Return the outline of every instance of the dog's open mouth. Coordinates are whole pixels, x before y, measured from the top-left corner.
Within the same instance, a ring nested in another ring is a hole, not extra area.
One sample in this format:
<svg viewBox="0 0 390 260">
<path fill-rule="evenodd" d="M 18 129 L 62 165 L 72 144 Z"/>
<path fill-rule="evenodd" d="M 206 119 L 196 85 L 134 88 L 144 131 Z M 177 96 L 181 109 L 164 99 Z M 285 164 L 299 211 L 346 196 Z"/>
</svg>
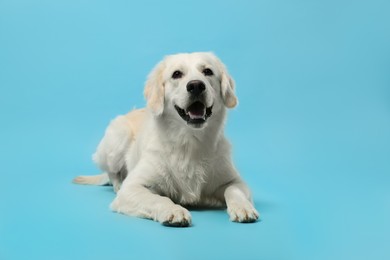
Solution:
<svg viewBox="0 0 390 260">
<path fill-rule="evenodd" d="M 208 107 L 205 106 L 202 102 L 198 101 L 196 101 L 189 106 L 185 109 L 180 108 L 179 106 L 175 105 L 175 108 L 180 116 L 184 120 L 189 124 L 200 125 L 204 123 L 211 116 L 212 112 L 212 106 Z"/>
</svg>

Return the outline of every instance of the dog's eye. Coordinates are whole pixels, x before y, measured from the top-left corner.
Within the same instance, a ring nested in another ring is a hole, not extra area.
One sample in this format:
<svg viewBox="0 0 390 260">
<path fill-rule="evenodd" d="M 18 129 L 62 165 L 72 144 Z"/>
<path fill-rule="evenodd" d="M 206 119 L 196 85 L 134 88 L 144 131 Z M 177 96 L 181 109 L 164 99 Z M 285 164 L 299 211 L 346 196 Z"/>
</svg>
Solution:
<svg viewBox="0 0 390 260">
<path fill-rule="evenodd" d="M 181 71 L 177 70 L 173 72 L 172 77 L 174 79 L 178 79 L 182 77 L 183 75 L 183 73 Z"/>
<path fill-rule="evenodd" d="M 206 76 L 210 76 L 214 75 L 213 71 L 211 69 L 207 68 L 203 70 L 203 74 Z"/>
</svg>

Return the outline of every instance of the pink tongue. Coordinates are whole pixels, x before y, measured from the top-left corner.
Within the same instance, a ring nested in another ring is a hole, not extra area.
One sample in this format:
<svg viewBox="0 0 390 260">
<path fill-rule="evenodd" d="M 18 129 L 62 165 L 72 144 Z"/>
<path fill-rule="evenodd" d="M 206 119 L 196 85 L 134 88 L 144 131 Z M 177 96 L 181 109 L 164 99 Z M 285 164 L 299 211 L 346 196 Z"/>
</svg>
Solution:
<svg viewBox="0 0 390 260">
<path fill-rule="evenodd" d="M 189 111 L 189 115 L 191 119 L 198 119 L 203 118 L 205 113 L 204 112 L 206 111 L 202 110 L 204 111 Z"/>
<path fill-rule="evenodd" d="M 188 113 L 191 119 L 196 119 L 203 118 L 205 114 L 205 106 L 201 103 L 199 102 L 197 102 L 195 103 L 189 107 Z"/>
</svg>

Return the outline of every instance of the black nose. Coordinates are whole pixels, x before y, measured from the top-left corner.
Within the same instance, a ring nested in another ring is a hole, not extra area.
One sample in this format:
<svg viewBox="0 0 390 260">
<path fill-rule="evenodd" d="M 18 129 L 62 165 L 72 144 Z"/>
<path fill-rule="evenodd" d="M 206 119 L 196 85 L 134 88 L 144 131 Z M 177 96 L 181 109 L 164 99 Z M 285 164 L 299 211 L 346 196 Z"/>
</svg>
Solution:
<svg viewBox="0 0 390 260">
<path fill-rule="evenodd" d="M 187 91 L 191 93 L 193 95 L 197 96 L 201 94 L 205 89 L 205 85 L 203 81 L 197 80 L 193 80 L 189 82 L 188 81 L 187 87 Z"/>
</svg>

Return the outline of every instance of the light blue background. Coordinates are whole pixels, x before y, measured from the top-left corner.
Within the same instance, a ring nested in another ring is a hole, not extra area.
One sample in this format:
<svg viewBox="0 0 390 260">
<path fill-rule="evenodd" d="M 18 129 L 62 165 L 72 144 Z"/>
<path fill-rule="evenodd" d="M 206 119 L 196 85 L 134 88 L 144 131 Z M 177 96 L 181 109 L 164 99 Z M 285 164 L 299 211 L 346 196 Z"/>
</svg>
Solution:
<svg viewBox="0 0 390 260">
<path fill-rule="evenodd" d="M 288 259 L 390 259 L 390 5 L 388 1 L 287 1 L 102 1 L 80 0 L 42 1 L 0 0 L 0 181 L 0 259 Z M 144 107 L 143 83 L 150 70 L 164 55 L 188 51 L 213 51 L 225 62 L 236 81 L 240 105 L 230 112 L 226 132 L 234 146 L 234 159 L 244 178 L 252 188 L 256 205 L 262 215 L 260 222 L 253 224 L 238 224 L 229 222 L 226 212 L 216 210 L 192 211 L 194 226 L 186 229 L 168 228 L 151 221 L 128 217 L 110 212 L 108 206 L 114 195 L 110 187 L 89 187 L 72 185 L 70 181 L 75 175 L 99 173 L 90 158 L 110 119 L 135 107 Z"/>
</svg>

